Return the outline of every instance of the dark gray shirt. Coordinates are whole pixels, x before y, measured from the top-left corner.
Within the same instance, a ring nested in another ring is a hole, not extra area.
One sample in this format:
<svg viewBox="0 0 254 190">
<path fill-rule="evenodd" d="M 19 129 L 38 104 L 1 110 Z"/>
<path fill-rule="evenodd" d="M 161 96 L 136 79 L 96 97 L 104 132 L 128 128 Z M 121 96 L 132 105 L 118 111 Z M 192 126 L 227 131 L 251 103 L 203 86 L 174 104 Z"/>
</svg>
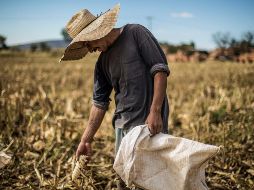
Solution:
<svg viewBox="0 0 254 190">
<path fill-rule="evenodd" d="M 102 109 L 107 109 L 110 101 L 110 95 L 113 88 L 115 92 L 115 100 L 116 108 L 112 122 L 114 127 L 124 128 L 128 129 L 130 127 L 142 124 L 144 123 L 149 113 L 153 98 L 154 82 L 153 78 L 156 72 L 166 72 L 169 76 L 169 70 L 166 58 L 156 39 L 151 33 L 151 32 L 141 25 L 135 24 L 127 24 L 120 35 L 113 44 L 109 47 L 107 51 L 101 53 L 95 66 L 94 79 L 93 104 Z M 163 104 L 161 113 L 163 121 L 163 132 L 167 132 L 168 128 L 168 121 L 169 109 L 167 97 L 165 97 Z"/>
</svg>

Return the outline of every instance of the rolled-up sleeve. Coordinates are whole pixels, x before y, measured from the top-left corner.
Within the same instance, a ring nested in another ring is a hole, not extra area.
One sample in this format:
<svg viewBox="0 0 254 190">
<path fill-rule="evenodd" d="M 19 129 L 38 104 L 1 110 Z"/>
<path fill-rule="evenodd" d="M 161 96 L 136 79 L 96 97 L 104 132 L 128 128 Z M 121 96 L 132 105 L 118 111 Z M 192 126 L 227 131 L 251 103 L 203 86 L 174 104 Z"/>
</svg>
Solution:
<svg viewBox="0 0 254 190">
<path fill-rule="evenodd" d="M 169 71 L 168 65 L 167 65 L 164 63 L 156 63 L 158 64 L 154 64 L 150 70 L 150 72 L 153 76 L 158 72 L 163 72 L 167 73 L 168 76 L 170 73 L 170 69 Z"/>
<path fill-rule="evenodd" d="M 107 110 L 110 102 L 110 98 L 109 98 L 112 91 L 112 86 L 108 81 L 102 69 L 100 59 L 98 59 L 98 60 L 95 67 L 94 75 L 94 79 L 93 98 L 93 105 L 101 109 L 106 110 Z"/>
<path fill-rule="evenodd" d="M 142 57 L 149 68 L 150 69 L 150 73 L 154 76 L 157 72 L 165 72 L 168 76 L 170 73 L 166 57 L 157 40 L 156 39 L 149 30 L 144 27 L 140 25 L 137 27 L 136 36 L 135 35 L 136 39 L 137 40 L 139 49 Z"/>
</svg>

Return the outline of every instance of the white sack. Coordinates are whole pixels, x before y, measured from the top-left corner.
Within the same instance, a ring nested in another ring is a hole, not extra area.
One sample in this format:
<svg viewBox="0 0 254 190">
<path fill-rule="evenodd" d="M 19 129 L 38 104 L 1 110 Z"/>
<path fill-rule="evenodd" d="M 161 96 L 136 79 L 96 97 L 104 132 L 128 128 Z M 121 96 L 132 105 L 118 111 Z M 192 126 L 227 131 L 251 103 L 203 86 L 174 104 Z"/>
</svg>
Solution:
<svg viewBox="0 0 254 190">
<path fill-rule="evenodd" d="M 182 138 L 160 133 L 150 138 L 150 132 L 146 125 L 142 125 L 135 127 L 123 138 L 116 156 L 113 167 L 117 173 L 128 186 L 135 185 L 148 190 L 201 190 L 208 189 L 205 180 L 205 169 L 208 159 L 215 155 L 219 151 L 219 147 L 213 146 Z"/>
</svg>

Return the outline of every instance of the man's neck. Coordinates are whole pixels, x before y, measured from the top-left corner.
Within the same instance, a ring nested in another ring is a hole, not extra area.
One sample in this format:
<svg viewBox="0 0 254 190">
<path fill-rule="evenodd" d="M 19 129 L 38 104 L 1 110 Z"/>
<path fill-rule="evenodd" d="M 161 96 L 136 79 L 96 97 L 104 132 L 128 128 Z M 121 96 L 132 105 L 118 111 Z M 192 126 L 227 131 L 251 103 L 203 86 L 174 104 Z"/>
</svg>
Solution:
<svg viewBox="0 0 254 190">
<path fill-rule="evenodd" d="M 119 37 L 123 30 L 123 27 L 119 28 L 116 28 L 112 29 L 112 31 L 107 35 L 107 39 L 110 45 L 114 43 L 118 37 Z"/>
</svg>

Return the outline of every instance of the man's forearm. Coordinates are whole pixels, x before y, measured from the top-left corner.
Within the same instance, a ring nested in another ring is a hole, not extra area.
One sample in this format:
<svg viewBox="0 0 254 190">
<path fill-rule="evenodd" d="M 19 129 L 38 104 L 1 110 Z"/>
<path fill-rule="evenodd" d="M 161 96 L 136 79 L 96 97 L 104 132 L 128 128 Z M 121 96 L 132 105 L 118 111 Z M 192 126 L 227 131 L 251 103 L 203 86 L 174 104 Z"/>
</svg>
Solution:
<svg viewBox="0 0 254 190">
<path fill-rule="evenodd" d="M 86 142 L 92 142 L 93 138 L 95 134 L 99 128 L 106 112 L 106 111 L 96 107 L 96 106 L 93 105 L 91 109 L 89 119 L 88 124 L 82 136 L 81 141 Z"/>
<path fill-rule="evenodd" d="M 159 112 L 160 114 L 164 98 L 165 98 L 167 85 L 167 74 L 164 72 L 159 72 L 155 74 L 154 79 L 154 91 L 152 104 L 150 109 L 150 113 L 151 111 L 155 112 Z"/>
</svg>

